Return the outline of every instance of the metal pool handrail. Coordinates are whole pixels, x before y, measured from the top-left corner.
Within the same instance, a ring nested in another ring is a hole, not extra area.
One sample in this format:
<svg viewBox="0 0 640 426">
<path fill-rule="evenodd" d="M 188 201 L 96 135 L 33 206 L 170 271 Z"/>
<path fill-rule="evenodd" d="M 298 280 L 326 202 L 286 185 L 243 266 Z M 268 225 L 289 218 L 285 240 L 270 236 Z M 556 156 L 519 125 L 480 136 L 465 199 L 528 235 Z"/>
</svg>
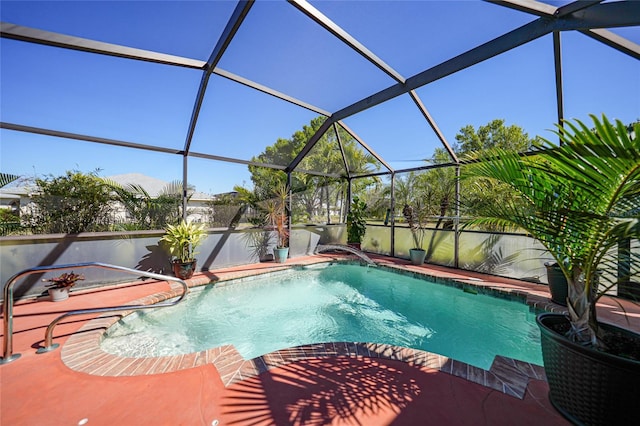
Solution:
<svg viewBox="0 0 640 426">
<path fill-rule="evenodd" d="M 36 353 L 42 353 L 50 351 L 58 347 L 58 344 L 52 344 L 52 338 L 53 330 L 59 321 L 69 316 L 129 310 L 138 310 L 174 306 L 182 301 L 189 291 L 186 282 L 178 278 L 119 266 L 96 262 L 36 267 L 24 270 L 16 274 L 7 281 L 4 288 L 3 320 L 4 324 L 4 347 L 3 356 L 0 360 L 0 365 L 8 363 L 20 357 L 20 354 L 13 354 L 13 287 L 19 279 L 29 275 L 63 269 L 101 268 L 125 272 L 138 276 L 142 276 L 162 281 L 172 281 L 180 283 L 184 290 L 177 300 L 147 305 L 124 305 L 120 306 L 88 309 L 70 311 L 54 319 L 49 325 L 45 334 L 45 347 L 39 349 Z"/>
</svg>

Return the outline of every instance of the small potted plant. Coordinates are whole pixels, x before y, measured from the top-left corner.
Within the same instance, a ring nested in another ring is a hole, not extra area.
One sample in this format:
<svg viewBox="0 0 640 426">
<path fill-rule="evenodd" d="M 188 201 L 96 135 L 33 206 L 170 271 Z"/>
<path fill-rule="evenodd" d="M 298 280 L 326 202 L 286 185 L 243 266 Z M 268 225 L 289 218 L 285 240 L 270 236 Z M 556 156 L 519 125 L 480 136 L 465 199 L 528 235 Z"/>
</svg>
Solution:
<svg viewBox="0 0 640 426">
<path fill-rule="evenodd" d="M 56 277 L 44 281 L 50 282 L 52 284 L 47 285 L 50 300 L 56 302 L 68 299 L 70 288 L 74 286 L 77 281 L 84 280 L 84 276 L 80 274 L 75 274 L 72 270 L 71 272 L 62 274 Z"/>
<path fill-rule="evenodd" d="M 412 264 L 417 265 L 423 264 L 426 256 L 426 252 L 423 248 L 423 243 L 425 234 L 425 230 L 423 224 L 423 213 L 424 211 L 419 203 L 417 203 L 415 208 L 409 204 L 405 204 L 403 211 L 403 215 L 406 220 L 412 235 L 414 246 L 410 250 L 410 257 Z"/>
<path fill-rule="evenodd" d="M 367 205 L 364 201 L 360 200 L 358 196 L 354 196 L 348 213 L 346 218 L 347 232 L 347 244 L 350 246 L 360 250 L 362 241 L 366 232 L 366 223 L 365 214 Z"/>
<path fill-rule="evenodd" d="M 197 260 L 194 256 L 198 253 L 194 250 L 203 242 L 207 235 L 203 225 L 183 220 L 177 225 L 168 225 L 165 230 L 165 235 L 160 239 L 160 243 L 165 245 L 172 257 L 172 265 L 175 276 L 181 279 L 188 279 L 192 277 L 197 265 Z"/>
<path fill-rule="evenodd" d="M 289 249 L 289 218 L 287 212 L 287 206 L 289 198 L 289 190 L 288 186 L 283 184 L 277 187 L 274 192 L 273 197 L 267 200 L 263 203 L 263 207 L 266 213 L 266 221 L 275 232 L 277 237 L 276 246 L 274 249 L 274 260 L 279 263 L 284 263 L 288 257 Z"/>
</svg>

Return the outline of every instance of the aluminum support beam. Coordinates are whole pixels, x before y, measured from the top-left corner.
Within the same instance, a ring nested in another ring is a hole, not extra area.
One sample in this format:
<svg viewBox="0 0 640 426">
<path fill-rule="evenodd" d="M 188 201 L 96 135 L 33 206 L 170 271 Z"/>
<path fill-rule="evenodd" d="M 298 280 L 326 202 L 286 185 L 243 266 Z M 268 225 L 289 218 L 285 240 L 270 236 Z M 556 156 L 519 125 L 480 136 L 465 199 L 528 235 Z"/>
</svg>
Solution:
<svg viewBox="0 0 640 426">
<path fill-rule="evenodd" d="M 368 61 L 377 67 L 397 82 L 403 83 L 405 79 L 396 71 L 339 26 L 305 0 L 289 0 L 289 3 L 295 7 L 334 36 L 346 44 L 352 49 L 356 51 Z"/>
<path fill-rule="evenodd" d="M 361 178 L 375 177 L 382 176 L 387 176 L 397 172 L 392 170 L 393 171 L 387 171 L 371 173 L 364 174 L 360 175 L 356 175 L 352 177 L 352 179 Z"/>
<path fill-rule="evenodd" d="M 459 159 L 441 131 L 424 105 L 419 97 L 415 91 L 410 91 L 409 93 L 412 99 L 429 125 L 435 133 L 448 153 L 450 157 L 455 163 L 459 163 Z"/>
<path fill-rule="evenodd" d="M 213 50 L 207 63 L 210 72 L 216 67 L 241 25 L 253 5 L 254 0 L 240 0 L 230 18 Z"/>
<path fill-rule="evenodd" d="M 4 38 L 52 46 L 104 55 L 184 67 L 200 70 L 209 68 L 208 62 L 150 51 L 106 43 L 39 30 L 27 27 L 23 27 L 8 23 L 0 23 L 0 34 Z M 217 67 L 212 67 L 212 73 L 289 102 L 322 115 L 329 116 L 331 113 L 254 82 Z"/>
<path fill-rule="evenodd" d="M 182 219 L 186 221 L 187 217 L 188 195 L 188 158 L 185 154 L 183 157 L 183 165 L 182 169 L 183 173 L 182 182 L 182 194 L 181 198 L 182 202 Z"/>
<path fill-rule="evenodd" d="M 593 29 L 589 30 L 583 30 L 582 33 L 607 45 L 640 61 L 640 45 L 637 44 L 612 32 L 604 29 Z"/>
<path fill-rule="evenodd" d="M 460 219 L 461 192 L 460 183 L 461 169 L 459 164 L 455 168 L 455 172 L 456 176 L 455 181 L 455 202 L 454 211 L 455 209 L 454 218 L 454 267 L 459 268 L 460 240 L 460 231 L 459 227 Z"/>
<path fill-rule="evenodd" d="M 394 169 L 381 157 L 373 150 L 354 132 L 343 122 L 339 122 L 340 126 L 346 131 L 371 155 L 386 168 L 390 171 Z"/>
<path fill-rule="evenodd" d="M 188 129 L 184 147 L 184 152 L 188 154 L 190 150 L 190 147 L 198 118 L 210 76 L 226 49 L 230 43 L 253 4 L 253 0 L 249 1 L 239 1 L 225 28 L 211 54 L 207 62 L 205 71 L 202 77 L 194 105 Z"/>
<path fill-rule="evenodd" d="M 596 5 L 584 10 L 576 12 L 564 18 L 555 19 L 543 17 L 514 30 L 420 73 L 408 79 L 405 84 L 396 84 L 336 112 L 331 117 L 338 122 L 348 117 L 442 78 L 525 44 L 555 31 L 578 30 L 585 30 L 593 28 L 601 28 L 640 25 L 640 2 L 615 2 Z"/>
<path fill-rule="evenodd" d="M 391 238 L 390 245 L 390 255 L 395 258 L 395 184 L 396 174 L 392 172 L 391 176 L 390 189 L 390 221 L 391 225 L 390 240 Z"/>
<path fill-rule="evenodd" d="M 202 70 L 206 66 L 206 62 L 187 58 L 113 44 L 36 29 L 12 24 L 3 21 L 0 25 L 0 36 L 4 38 L 86 52 L 163 64 Z"/>
<path fill-rule="evenodd" d="M 363 45 L 327 17 L 304 0 L 289 0 L 289 2 L 321 26 L 380 69 L 400 84 L 404 84 L 406 80 L 403 76 L 375 55 Z M 457 157 L 441 132 L 415 92 L 411 91 L 411 96 L 423 116 L 439 138 L 444 147 L 449 153 L 453 160 L 457 162 Z M 389 170 L 393 169 L 387 164 L 358 138 L 355 138 Z M 340 123 L 346 128 L 342 122 Z"/>
<path fill-rule="evenodd" d="M 561 17 L 555 20 L 553 30 L 567 31 L 574 30 L 585 30 L 597 28 L 611 28 L 636 26 L 640 25 L 640 2 L 636 1 L 620 1 L 593 5 L 591 7 L 574 12 L 569 15 Z"/>
<path fill-rule="evenodd" d="M 348 179 L 347 180 L 347 192 L 346 196 L 347 204 L 346 209 L 344 209 L 345 213 L 344 217 L 346 222 L 347 217 L 348 215 L 351 211 L 351 206 L 353 201 L 352 184 L 352 179 L 350 178 Z"/>
<path fill-rule="evenodd" d="M 400 84 L 404 84 L 406 80 L 403 76 L 379 58 L 368 49 L 335 23 L 311 5 L 306 0 L 289 0 L 289 2 L 322 27 L 343 42 Z M 412 91 L 411 96 L 422 114 L 437 135 L 444 147 L 450 154 L 453 159 L 457 162 L 457 157 L 430 115 L 416 94 Z M 361 140 L 354 136 L 353 132 L 349 131 L 369 152 L 389 170 L 393 169 L 387 164 L 376 154 Z M 340 124 L 347 129 L 342 122 Z"/>
<path fill-rule="evenodd" d="M 322 136 L 331 126 L 335 121 L 330 117 L 324 121 L 320 127 L 298 154 L 290 164 L 285 169 L 288 173 L 294 170 L 315 145 Z"/>
<path fill-rule="evenodd" d="M 193 152 L 193 151 L 188 154 L 189 157 L 208 159 L 211 160 L 220 161 L 239 164 L 252 166 L 256 166 L 275 169 L 280 170 L 285 170 L 286 167 L 278 165 L 261 163 L 252 161 L 233 158 L 203 153 Z"/>
<path fill-rule="evenodd" d="M 549 17 L 553 16 L 560 17 L 570 14 L 579 10 L 587 8 L 602 2 L 604 0 L 579 0 L 557 8 L 551 5 L 533 0 L 485 0 L 485 1 L 516 10 L 539 16 L 545 16 Z"/>
<path fill-rule="evenodd" d="M 569 15 L 573 13 L 590 7 L 597 4 L 602 3 L 603 0 L 578 0 L 563 6 L 559 7 L 554 14 L 557 17 L 563 17 Z"/>
<path fill-rule="evenodd" d="M 617 269 L 618 291 L 618 296 L 621 293 L 620 288 L 621 286 L 631 282 L 632 272 L 632 258 L 631 254 L 632 252 L 631 241 L 630 237 L 618 242 L 617 251 Z"/>
<path fill-rule="evenodd" d="M 462 161 L 459 163 L 442 163 L 429 165 L 410 168 L 404 169 L 393 170 L 389 172 L 379 172 L 360 175 L 353 177 L 356 178 L 362 178 L 380 176 L 387 175 L 391 173 L 399 174 L 403 173 L 424 171 L 434 169 L 446 167 L 454 167 L 460 164 L 467 164 L 470 162 Z"/>
<path fill-rule="evenodd" d="M 292 170 L 292 172 L 307 174 L 309 175 L 322 177 L 325 178 L 337 179 L 341 179 L 345 178 L 344 174 L 338 173 L 326 173 L 312 170 L 298 169 L 294 169 L 296 170 Z"/>
<path fill-rule="evenodd" d="M 123 147 L 170 154 L 179 155 L 185 155 L 182 150 L 142 144 L 93 136 L 60 131 L 16 124 L 4 122 L 0 122 L 0 128 L 10 130 L 61 138 Z M 257 166 L 281 170 L 285 170 L 285 166 L 267 164 L 251 161 L 196 152 L 191 152 L 187 155 L 191 157 L 253 166 Z"/>
<path fill-rule="evenodd" d="M 334 121 L 333 125 L 333 129 L 336 136 L 336 141 L 338 145 L 341 155 L 342 160 L 345 170 L 347 178 L 348 178 L 349 190 L 350 192 L 351 182 L 351 175 L 348 162 L 346 157 L 340 136 L 338 131 L 338 127 L 336 123 Z"/>
<path fill-rule="evenodd" d="M 464 163 L 466 162 L 462 161 L 458 163 L 441 163 L 429 165 L 410 168 L 394 171 L 397 173 L 403 173 L 423 171 L 440 168 L 447 167 L 453 167 L 458 165 L 459 164 L 466 164 Z"/>
<path fill-rule="evenodd" d="M 319 114 L 327 117 L 331 115 L 330 112 L 292 97 L 283 93 L 247 79 L 232 73 L 216 67 L 212 72 L 215 74 L 264 93 L 280 99 Z"/>
<path fill-rule="evenodd" d="M 204 72 L 201 77 L 201 79 L 196 97 L 192 111 L 192 113 L 188 127 L 184 145 L 184 151 L 187 155 L 190 149 L 197 122 L 204 98 L 209 79 L 210 73 L 208 72 Z"/>
<path fill-rule="evenodd" d="M 555 74 L 556 96 L 557 114 L 557 122 L 561 126 L 563 126 L 564 115 L 563 100 L 563 91 L 562 68 L 561 43 L 561 36 L 559 32 L 555 31 L 553 34 L 554 62 Z"/>
<path fill-rule="evenodd" d="M 553 16 L 557 10 L 557 8 L 551 5 L 532 0 L 484 0 L 490 3 L 516 10 L 540 16 Z"/>
<path fill-rule="evenodd" d="M 161 147 L 117 140 L 66 132 L 58 131 L 47 129 L 4 122 L 0 122 L 0 128 L 11 130 L 62 138 L 103 144 L 124 147 L 164 153 L 183 155 L 183 151 L 175 149 Z"/>
<path fill-rule="evenodd" d="M 202 76 L 192 113 L 184 146 L 183 169 L 183 192 L 182 196 L 183 210 L 183 219 L 186 219 L 187 211 L 188 169 L 188 156 L 200 111 L 210 76 L 236 33 L 251 7 L 254 1 L 240 1 L 235 8 L 233 13 L 214 48 L 207 63 L 206 68 Z"/>
<path fill-rule="evenodd" d="M 547 19 L 541 18 L 473 49 L 422 72 L 408 79 L 405 84 L 396 84 L 385 89 L 334 113 L 335 120 L 341 120 L 423 86 L 500 54 L 538 38 L 548 33 L 551 21 Z"/>
<path fill-rule="evenodd" d="M 287 172 L 287 177 L 286 181 L 287 189 L 286 211 L 288 235 L 287 240 L 290 242 L 292 231 L 292 202 L 293 204 L 292 195 L 292 177 L 291 172 Z M 290 255 L 290 249 L 288 254 Z"/>
</svg>

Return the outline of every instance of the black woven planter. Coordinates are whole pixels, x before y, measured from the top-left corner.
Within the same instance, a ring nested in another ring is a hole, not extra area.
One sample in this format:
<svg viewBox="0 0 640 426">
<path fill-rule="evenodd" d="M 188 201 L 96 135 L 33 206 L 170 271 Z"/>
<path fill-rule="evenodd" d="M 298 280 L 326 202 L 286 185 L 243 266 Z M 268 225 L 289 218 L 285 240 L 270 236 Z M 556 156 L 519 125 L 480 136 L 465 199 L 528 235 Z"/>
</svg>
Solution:
<svg viewBox="0 0 640 426">
<path fill-rule="evenodd" d="M 568 340 L 553 328 L 568 323 L 568 319 L 562 314 L 543 313 L 536 318 L 541 332 L 541 342 L 544 365 L 549 386 L 549 399 L 556 409 L 569 420 L 578 425 L 623 425 L 638 424 L 638 405 L 640 401 L 640 361 L 631 360 L 581 346 Z M 609 325 L 600 323 L 600 327 L 640 339 L 640 335 Z"/>
</svg>

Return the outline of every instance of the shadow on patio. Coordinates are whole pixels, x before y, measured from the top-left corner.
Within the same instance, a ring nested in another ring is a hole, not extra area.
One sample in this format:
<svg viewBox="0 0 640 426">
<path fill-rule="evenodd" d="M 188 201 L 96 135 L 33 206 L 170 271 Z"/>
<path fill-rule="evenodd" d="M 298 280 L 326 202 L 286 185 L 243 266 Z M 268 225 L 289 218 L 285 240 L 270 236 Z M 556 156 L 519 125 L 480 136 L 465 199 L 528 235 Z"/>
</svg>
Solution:
<svg viewBox="0 0 640 426">
<path fill-rule="evenodd" d="M 314 425 L 337 424 L 365 425 L 378 424 L 406 425 L 429 424 L 531 424 L 562 425 L 567 424 L 550 405 L 546 396 L 546 383 L 540 382 L 532 383 L 524 399 L 520 400 L 490 389 L 429 368 L 417 368 L 395 360 L 340 356 L 328 358 L 302 360 L 273 369 L 228 387 L 221 401 L 222 416 L 220 424 L 231 425 Z"/>
</svg>

